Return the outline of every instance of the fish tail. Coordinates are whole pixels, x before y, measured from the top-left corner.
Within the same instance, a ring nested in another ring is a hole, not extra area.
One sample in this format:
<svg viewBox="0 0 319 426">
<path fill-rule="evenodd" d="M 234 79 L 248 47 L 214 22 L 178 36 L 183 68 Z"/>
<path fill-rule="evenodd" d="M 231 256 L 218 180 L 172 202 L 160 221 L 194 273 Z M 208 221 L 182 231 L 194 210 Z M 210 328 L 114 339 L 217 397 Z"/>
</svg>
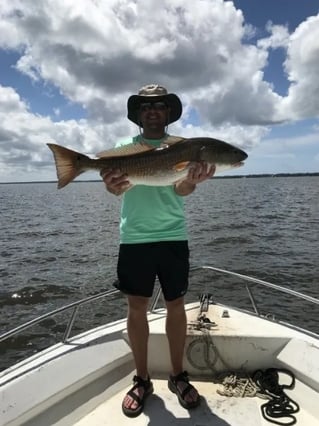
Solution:
<svg viewBox="0 0 319 426">
<path fill-rule="evenodd" d="M 85 171 L 82 166 L 80 160 L 89 159 L 88 157 L 75 151 L 69 149 L 56 144 L 52 144 L 48 143 L 48 147 L 52 150 L 54 157 L 55 161 L 58 180 L 58 189 L 63 188 L 72 181 L 79 175 Z"/>
</svg>

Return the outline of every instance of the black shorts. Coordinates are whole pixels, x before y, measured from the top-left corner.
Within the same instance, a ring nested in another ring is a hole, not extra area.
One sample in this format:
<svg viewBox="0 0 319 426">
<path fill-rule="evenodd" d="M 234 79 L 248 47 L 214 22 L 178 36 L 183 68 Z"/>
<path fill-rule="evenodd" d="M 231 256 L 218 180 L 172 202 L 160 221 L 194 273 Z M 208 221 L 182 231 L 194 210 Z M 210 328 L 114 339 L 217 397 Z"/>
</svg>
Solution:
<svg viewBox="0 0 319 426">
<path fill-rule="evenodd" d="M 189 250 L 187 241 L 165 241 L 161 242 L 132 244 L 120 244 L 117 270 L 119 282 L 115 286 L 125 294 L 147 297 L 152 297 L 156 276 L 157 276 L 161 285 L 164 297 L 166 301 L 172 301 L 182 296 L 186 293 L 188 286 L 189 264 Z"/>
</svg>

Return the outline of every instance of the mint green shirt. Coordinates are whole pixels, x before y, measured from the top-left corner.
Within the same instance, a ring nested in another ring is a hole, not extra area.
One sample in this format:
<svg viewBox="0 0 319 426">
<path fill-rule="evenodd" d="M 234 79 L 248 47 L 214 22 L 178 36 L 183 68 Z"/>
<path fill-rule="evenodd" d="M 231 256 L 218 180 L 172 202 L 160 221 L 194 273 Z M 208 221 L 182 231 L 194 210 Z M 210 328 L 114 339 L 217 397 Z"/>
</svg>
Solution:
<svg viewBox="0 0 319 426">
<path fill-rule="evenodd" d="M 123 194 L 120 224 L 120 242 L 127 244 L 166 241 L 179 241 L 188 239 L 185 217 L 183 197 L 175 193 L 174 185 L 162 186 L 135 185 Z M 117 146 L 140 142 L 142 138 L 138 135 L 130 139 L 118 143 Z M 152 145 L 159 146 L 165 138 L 157 140 L 151 139 L 143 139 Z"/>
</svg>

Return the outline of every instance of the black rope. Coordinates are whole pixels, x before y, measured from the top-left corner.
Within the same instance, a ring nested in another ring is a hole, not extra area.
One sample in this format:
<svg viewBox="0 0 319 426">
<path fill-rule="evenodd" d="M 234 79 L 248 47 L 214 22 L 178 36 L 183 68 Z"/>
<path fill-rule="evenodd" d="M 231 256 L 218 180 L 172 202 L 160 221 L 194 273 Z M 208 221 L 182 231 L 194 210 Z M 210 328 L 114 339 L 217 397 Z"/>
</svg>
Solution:
<svg viewBox="0 0 319 426">
<path fill-rule="evenodd" d="M 261 406 L 262 416 L 268 421 L 278 425 L 294 425 L 297 421 L 294 415 L 301 409 L 295 401 L 288 397 L 284 390 L 285 389 L 293 389 L 295 385 L 295 376 L 288 370 L 271 368 L 264 371 L 260 370 L 255 371 L 252 378 L 260 390 L 258 392 L 270 398 L 269 401 Z M 279 382 L 279 373 L 283 373 L 287 375 L 291 378 L 291 383 L 280 385 Z M 286 421 L 274 420 L 280 418 L 286 418 Z"/>
</svg>

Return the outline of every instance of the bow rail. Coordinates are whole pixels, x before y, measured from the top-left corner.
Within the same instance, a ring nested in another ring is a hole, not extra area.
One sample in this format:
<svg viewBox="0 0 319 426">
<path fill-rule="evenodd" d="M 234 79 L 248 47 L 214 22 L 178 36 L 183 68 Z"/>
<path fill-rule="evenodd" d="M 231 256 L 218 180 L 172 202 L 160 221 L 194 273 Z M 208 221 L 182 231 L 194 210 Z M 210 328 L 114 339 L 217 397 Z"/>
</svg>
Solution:
<svg viewBox="0 0 319 426">
<path fill-rule="evenodd" d="M 119 290 L 108 290 L 85 298 L 54 310 L 31 320 L 0 335 L 0 343 L 5 341 L 30 328 L 31 327 L 40 323 L 44 320 L 55 316 L 66 311 L 71 311 L 61 342 L 66 343 L 70 336 L 74 322 L 78 313 L 79 308 L 83 305 L 91 303 L 99 299 L 106 298 L 117 294 L 121 294 Z M 249 276 L 207 265 L 195 266 L 190 269 L 190 274 L 203 270 L 207 270 L 226 275 L 232 276 L 253 284 L 258 285 L 287 294 L 296 298 L 301 299 L 316 305 L 319 305 L 319 299 L 304 294 L 291 289 Z M 252 286 L 247 284 L 246 285 L 246 290 L 249 296 L 254 312 L 257 316 L 261 316 L 261 314 L 253 294 Z M 150 311 L 153 312 L 156 310 L 161 294 L 161 289 L 159 287 L 153 298 L 150 307 Z M 299 329 L 310 335 L 318 337 L 319 335 L 316 333 L 293 326 L 294 328 Z"/>
</svg>

